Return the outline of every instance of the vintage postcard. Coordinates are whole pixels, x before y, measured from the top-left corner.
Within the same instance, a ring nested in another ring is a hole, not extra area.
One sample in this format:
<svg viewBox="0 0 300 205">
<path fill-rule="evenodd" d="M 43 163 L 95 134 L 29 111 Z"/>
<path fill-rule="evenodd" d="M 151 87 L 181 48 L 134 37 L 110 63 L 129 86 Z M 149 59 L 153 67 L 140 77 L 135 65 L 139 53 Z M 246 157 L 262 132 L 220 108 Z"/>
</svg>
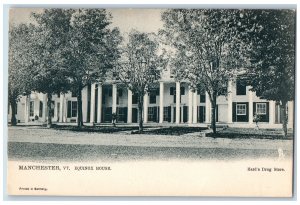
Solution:
<svg viewBox="0 0 300 205">
<path fill-rule="evenodd" d="M 9 12 L 8 88 L 7 97 L 8 136 L 7 189 L 9 195 L 88 196 L 201 196 L 262 197 L 293 197 L 293 192 L 295 65 L 296 10 L 291 9 L 143 9 L 72 8 L 11 8 Z"/>
</svg>

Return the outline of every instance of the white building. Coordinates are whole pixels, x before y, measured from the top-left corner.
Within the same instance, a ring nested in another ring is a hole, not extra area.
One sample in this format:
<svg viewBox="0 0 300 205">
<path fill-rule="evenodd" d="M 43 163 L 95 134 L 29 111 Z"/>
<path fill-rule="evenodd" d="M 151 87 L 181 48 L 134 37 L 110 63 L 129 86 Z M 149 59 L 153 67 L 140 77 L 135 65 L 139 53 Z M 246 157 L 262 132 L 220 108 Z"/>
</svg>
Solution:
<svg viewBox="0 0 300 205">
<path fill-rule="evenodd" d="M 210 123 L 211 117 L 211 105 L 207 93 L 192 92 L 187 82 L 176 82 L 168 70 L 157 83 L 157 89 L 153 90 L 144 96 L 144 108 L 143 119 L 144 123 L 160 123 L 191 124 L 198 125 Z M 255 126 L 252 116 L 256 113 L 261 116 L 260 127 L 281 128 L 282 118 L 282 109 L 272 101 L 260 99 L 250 90 L 250 86 L 244 86 L 237 80 L 233 80 L 228 83 L 229 96 L 218 96 L 217 101 L 216 118 L 217 124 L 239 127 L 250 127 Z M 128 123 L 138 123 L 138 118 L 137 97 L 123 85 L 115 81 L 108 81 L 103 84 L 93 84 L 82 89 L 82 97 L 83 121 L 91 123 L 111 123 L 112 117 L 112 113 L 116 112 L 118 116 L 117 122 Z M 19 123 L 40 122 L 45 122 L 47 118 L 47 99 L 45 94 L 37 93 L 33 93 L 29 96 L 23 96 L 18 103 L 16 119 Z M 53 122 L 76 122 L 77 118 L 77 97 L 71 93 L 65 94 L 53 95 Z M 293 102 L 288 102 L 288 127 L 293 128 Z M 11 112 L 11 109 L 9 112 L 9 121 Z"/>
</svg>

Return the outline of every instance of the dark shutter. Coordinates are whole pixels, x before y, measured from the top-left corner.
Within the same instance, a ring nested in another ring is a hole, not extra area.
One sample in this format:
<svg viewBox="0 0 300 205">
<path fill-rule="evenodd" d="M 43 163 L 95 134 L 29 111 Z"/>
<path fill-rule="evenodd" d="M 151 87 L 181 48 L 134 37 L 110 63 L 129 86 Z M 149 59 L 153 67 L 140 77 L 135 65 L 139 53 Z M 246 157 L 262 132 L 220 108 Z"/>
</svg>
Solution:
<svg viewBox="0 0 300 205">
<path fill-rule="evenodd" d="M 269 102 L 266 102 L 266 121 L 264 122 L 269 122 Z"/>
<path fill-rule="evenodd" d="M 256 104 L 258 103 L 254 102 L 253 103 L 253 111 L 252 116 L 254 116 L 255 115 L 257 111 L 256 110 Z"/>
<path fill-rule="evenodd" d="M 160 109 L 161 108 L 157 107 L 157 111 L 158 115 L 157 114 L 156 122 L 159 122 L 159 119 L 160 115 L 159 117 Z"/>
<path fill-rule="evenodd" d="M 70 118 L 71 116 L 71 101 L 68 101 L 67 114 L 67 118 Z"/>
<path fill-rule="evenodd" d="M 157 107 L 153 107 L 153 120 L 152 118 L 153 122 L 157 122 Z"/>
<path fill-rule="evenodd" d="M 236 111 L 236 102 L 233 102 L 232 105 L 232 118 L 233 122 L 237 122 Z"/>
<path fill-rule="evenodd" d="M 168 122 L 171 122 L 171 106 L 168 106 Z"/>
<path fill-rule="evenodd" d="M 249 102 L 244 103 L 246 104 L 246 117 L 245 122 L 249 122 Z"/>
</svg>

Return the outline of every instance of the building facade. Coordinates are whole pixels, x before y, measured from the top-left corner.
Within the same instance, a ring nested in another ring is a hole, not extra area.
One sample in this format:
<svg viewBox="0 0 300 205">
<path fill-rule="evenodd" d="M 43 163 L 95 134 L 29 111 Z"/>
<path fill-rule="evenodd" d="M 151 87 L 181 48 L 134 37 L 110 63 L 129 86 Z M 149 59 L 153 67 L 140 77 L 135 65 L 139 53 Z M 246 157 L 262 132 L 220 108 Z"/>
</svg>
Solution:
<svg viewBox="0 0 300 205">
<path fill-rule="evenodd" d="M 205 125 L 211 123 L 211 104 L 207 93 L 203 93 L 190 89 L 188 82 L 176 82 L 170 73 L 164 73 L 160 81 L 156 82 L 156 88 L 150 91 L 144 97 L 144 102 L 143 123 L 165 123 L 195 125 Z M 250 86 L 246 86 L 238 80 L 233 80 L 228 82 L 228 96 L 219 96 L 217 99 L 216 118 L 217 124 L 227 125 L 234 127 L 249 127 L 254 126 L 253 117 L 256 114 L 260 116 L 259 127 L 281 128 L 283 110 L 273 101 L 269 101 L 258 98 L 254 92 L 250 91 Z M 112 119 L 112 113 L 117 113 L 117 123 L 138 123 L 138 115 L 137 96 L 120 83 L 113 81 L 108 81 L 102 84 L 96 83 L 86 87 L 82 91 L 82 97 L 83 121 L 87 123 L 111 123 Z M 22 96 L 18 103 L 16 119 L 19 123 L 46 122 L 47 118 L 47 99 L 45 94 L 37 93 L 33 93 L 28 96 Z M 52 100 L 52 122 L 76 122 L 77 118 L 77 98 L 72 92 L 64 94 L 53 95 Z M 288 111 L 288 127 L 293 128 L 293 102 L 289 102 L 287 107 Z M 11 109 L 9 112 L 9 121 L 11 117 Z"/>
</svg>

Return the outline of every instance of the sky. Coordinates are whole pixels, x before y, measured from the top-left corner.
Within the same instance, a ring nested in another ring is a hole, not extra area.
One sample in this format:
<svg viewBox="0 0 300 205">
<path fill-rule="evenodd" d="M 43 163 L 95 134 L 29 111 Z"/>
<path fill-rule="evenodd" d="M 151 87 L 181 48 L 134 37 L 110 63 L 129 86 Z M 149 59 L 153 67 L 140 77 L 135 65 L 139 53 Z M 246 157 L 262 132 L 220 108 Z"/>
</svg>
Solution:
<svg viewBox="0 0 300 205">
<path fill-rule="evenodd" d="M 113 17 L 112 22 L 112 26 L 119 27 L 121 32 L 125 34 L 130 32 L 131 28 L 142 32 L 153 32 L 157 33 L 160 28 L 162 28 L 163 24 L 161 20 L 161 15 L 162 9 L 107 9 L 111 13 Z M 10 11 L 10 23 L 16 24 L 25 23 L 31 22 L 30 13 L 33 12 L 39 12 L 43 9 L 35 8 L 12 8 Z"/>
</svg>

